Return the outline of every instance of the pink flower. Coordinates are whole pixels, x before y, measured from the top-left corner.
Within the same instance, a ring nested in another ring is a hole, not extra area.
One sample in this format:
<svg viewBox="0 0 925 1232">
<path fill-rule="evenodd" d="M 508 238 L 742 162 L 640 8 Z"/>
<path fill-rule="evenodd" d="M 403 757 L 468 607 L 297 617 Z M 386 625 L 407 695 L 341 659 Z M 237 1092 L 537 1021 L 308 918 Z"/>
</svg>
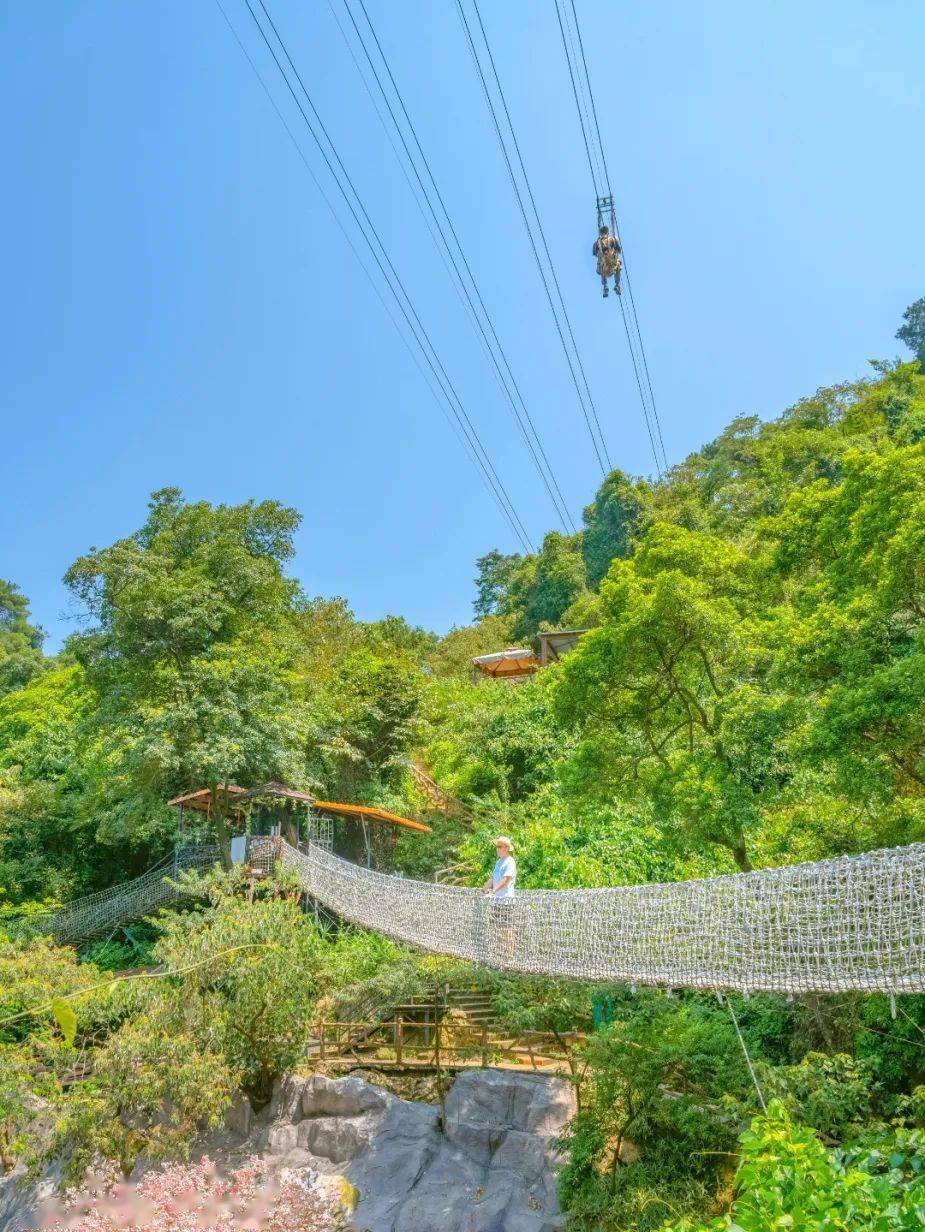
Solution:
<svg viewBox="0 0 925 1232">
<path fill-rule="evenodd" d="M 336 1201 L 313 1188 L 313 1176 L 286 1171 L 272 1176 L 263 1160 L 252 1159 L 226 1177 L 220 1176 L 211 1160 L 204 1156 L 197 1164 L 167 1164 L 133 1184 L 119 1180 L 114 1164 L 96 1173 L 79 1191 L 71 1191 L 48 1211 L 41 1226 L 48 1232 L 334 1232 L 341 1221 Z"/>
</svg>

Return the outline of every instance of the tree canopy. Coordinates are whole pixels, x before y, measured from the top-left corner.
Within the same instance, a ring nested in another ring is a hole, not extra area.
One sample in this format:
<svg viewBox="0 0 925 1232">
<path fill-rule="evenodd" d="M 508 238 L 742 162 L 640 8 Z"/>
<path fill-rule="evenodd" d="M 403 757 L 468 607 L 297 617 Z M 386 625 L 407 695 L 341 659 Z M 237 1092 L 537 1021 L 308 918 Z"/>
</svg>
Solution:
<svg viewBox="0 0 925 1232">
<path fill-rule="evenodd" d="M 15 584 L 0 578 L 0 696 L 24 685 L 42 670 L 44 663 L 42 649 L 44 635 L 41 629 L 31 623 L 28 603 Z"/>
<path fill-rule="evenodd" d="M 921 365 L 925 368 L 925 296 L 916 301 L 906 309 L 903 315 L 904 324 L 897 330 L 896 337 L 915 353 Z"/>
</svg>

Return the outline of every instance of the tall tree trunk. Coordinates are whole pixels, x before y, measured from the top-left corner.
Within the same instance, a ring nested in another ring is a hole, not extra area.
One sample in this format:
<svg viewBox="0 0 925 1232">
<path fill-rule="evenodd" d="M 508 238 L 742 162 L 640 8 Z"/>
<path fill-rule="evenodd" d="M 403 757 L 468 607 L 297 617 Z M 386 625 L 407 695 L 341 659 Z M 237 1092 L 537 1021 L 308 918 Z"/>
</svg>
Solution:
<svg viewBox="0 0 925 1232">
<path fill-rule="evenodd" d="M 226 815 L 227 793 L 225 791 L 223 800 L 219 803 L 218 784 L 212 782 L 210 786 L 211 818 L 222 865 L 226 870 L 231 868 L 230 834 Z"/>
<path fill-rule="evenodd" d="M 749 859 L 744 842 L 744 840 L 730 846 L 731 853 L 738 868 L 741 872 L 749 872 L 753 871 L 753 867 Z"/>
</svg>

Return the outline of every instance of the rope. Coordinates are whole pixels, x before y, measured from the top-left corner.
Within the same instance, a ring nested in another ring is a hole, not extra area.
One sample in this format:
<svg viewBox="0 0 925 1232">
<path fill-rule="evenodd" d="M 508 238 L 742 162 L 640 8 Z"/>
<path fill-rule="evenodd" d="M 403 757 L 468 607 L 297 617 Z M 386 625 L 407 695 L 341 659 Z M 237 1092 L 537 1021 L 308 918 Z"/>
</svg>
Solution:
<svg viewBox="0 0 925 1232">
<path fill-rule="evenodd" d="M 738 1021 L 729 998 L 725 998 L 728 1012 L 732 1020 L 752 1081 L 754 1085 L 763 1114 L 767 1115 L 767 1105 L 760 1085 L 746 1044 L 740 1029 Z"/>
<path fill-rule="evenodd" d="M 73 901 L 60 909 L 37 913 L 11 920 L 4 927 L 12 937 L 49 936 L 58 944 L 72 944 L 98 936 L 114 933 L 122 924 L 149 914 L 161 907 L 176 902 L 182 895 L 182 891 L 170 877 L 182 870 L 204 870 L 212 867 L 218 855 L 213 844 L 185 848 L 166 858 L 137 878 Z"/>
<path fill-rule="evenodd" d="M 486 899 L 478 890 L 415 881 L 363 869 L 313 846 L 306 852 L 264 844 L 263 858 L 294 870 L 304 888 L 342 918 L 426 951 L 448 955 L 499 969 L 556 977 L 673 988 L 790 993 L 860 991 L 893 994 L 925 991 L 925 843 L 818 862 L 688 882 L 567 891 L 523 890 L 505 903 Z M 251 864 L 260 860 L 259 848 L 248 853 Z"/>
<path fill-rule="evenodd" d="M 462 2 L 456 0 L 458 12 L 515 195 L 560 341 L 601 472 L 605 475 L 611 466 L 597 411 L 593 400 L 549 249 L 510 114 L 478 7 L 474 5 L 497 87 L 534 215 L 574 354 L 573 360 L 537 246 L 501 127 Z M 597 437 L 592 424 L 592 416 L 597 428 Z M 576 365 L 582 379 L 580 385 Z"/>
<path fill-rule="evenodd" d="M 510 404 L 513 415 L 565 532 L 576 529 L 544 446 L 512 370 L 442 194 L 438 186 L 386 54 L 363 0 L 359 4 L 388 77 L 427 177 L 482 313 L 477 310 L 453 250 L 448 241 L 414 157 L 350 4 L 350 0 L 344 0 L 344 6 L 383 99 L 437 231 L 437 235 L 448 257 L 486 351 L 494 367 L 500 388 Z M 390 137 L 390 143 L 403 170 L 404 166 Z M 532 440 L 523 419 L 532 431 Z"/>
</svg>

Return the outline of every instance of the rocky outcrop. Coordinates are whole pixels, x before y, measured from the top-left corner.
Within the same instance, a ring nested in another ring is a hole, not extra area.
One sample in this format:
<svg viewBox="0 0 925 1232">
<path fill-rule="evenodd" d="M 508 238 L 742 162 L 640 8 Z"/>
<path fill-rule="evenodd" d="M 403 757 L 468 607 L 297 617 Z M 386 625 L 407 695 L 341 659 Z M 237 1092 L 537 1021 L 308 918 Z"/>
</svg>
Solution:
<svg viewBox="0 0 925 1232">
<path fill-rule="evenodd" d="M 243 1097 L 231 1108 L 225 1129 L 203 1141 L 200 1147 L 225 1171 L 253 1155 L 262 1156 L 273 1169 L 292 1168 L 322 1187 L 344 1177 L 359 1197 L 354 1210 L 346 1216 L 349 1232 L 552 1232 L 563 1224 L 556 1195 L 556 1139 L 575 1112 L 574 1088 L 563 1078 L 476 1068 L 460 1074 L 441 1106 L 404 1100 L 358 1077 L 290 1076 L 277 1085 L 271 1105 L 255 1118 Z M 35 1227 L 37 1202 L 52 1191 L 61 1171 L 53 1166 L 38 1184 L 25 1184 L 21 1174 L 0 1179 L 0 1232 L 20 1232 Z"/>
<path fill-rule="evenodd" d="M 360 1194 L 350 1225 L 354 1232 L 551 1232 L 562 1225 L 556 1194 L 556 1139 L 575 1111 L 573 1088 L 562 1078 L 475 1069 L 462 1073 L 446 1097 L 444 1108 L 402 1100 L 358 1078 L 288 1077 L 278 1087 L 262 1139 L 263 1153 L 284 1165 L 344 1175 Z"/>
</svg>

